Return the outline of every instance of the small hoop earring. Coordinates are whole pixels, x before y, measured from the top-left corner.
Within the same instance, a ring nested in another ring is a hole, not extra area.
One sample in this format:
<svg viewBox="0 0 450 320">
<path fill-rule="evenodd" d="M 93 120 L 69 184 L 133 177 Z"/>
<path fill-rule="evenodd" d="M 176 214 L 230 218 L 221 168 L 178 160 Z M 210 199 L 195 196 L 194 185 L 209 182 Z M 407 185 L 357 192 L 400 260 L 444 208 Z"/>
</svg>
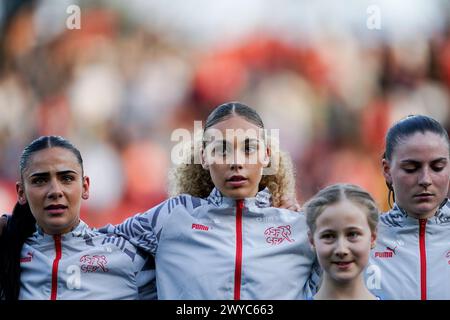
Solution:
<svg viewBox="0 0 450 320">
<path fill-rule="evenodd" d="M 391 210 L 393 207 L 393 203 L 395 203 L 395 194 L 392 185 L 392 183 L 386 183 L 387 186 L 389 191 L 388 192 L 388 204 Z M 392 204 L 391 201 L 391 194 L 392 196 Z"/>
</svg>

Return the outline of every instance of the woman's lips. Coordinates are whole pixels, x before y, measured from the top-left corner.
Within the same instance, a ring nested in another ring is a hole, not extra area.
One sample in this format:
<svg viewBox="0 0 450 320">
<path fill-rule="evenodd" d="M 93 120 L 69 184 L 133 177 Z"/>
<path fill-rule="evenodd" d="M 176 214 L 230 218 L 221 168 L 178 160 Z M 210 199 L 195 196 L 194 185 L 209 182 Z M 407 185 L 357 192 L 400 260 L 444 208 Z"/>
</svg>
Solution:
<svg viewBox="0 0 450 320">
<path fill-rule="evenodd" d="M 65 211 L 68 207 L 64 205 L 49 205 L 44 208 L 45 211 L 53 215 L 61 214 L 65 212 Z"/>
<path fill-rule="evenodd" d="M 427 201 L 431 200 L 431 198 L 435 195 L 428 193 L 424 193 L 420 194 L 414 195 L 414 198 L 419 200 L 422 201 Z"/>
<path fill-rule="evenodd" d="M 227 183 L 232 186 L 234 187 L 238 187 L 243 185 L 245 184 L 247 180 L 241 180 L 239 181 L 228 181 Z"/>
<path fill-rule="evenodd" d="M 349 269 L 351 265 L 354 262 L 352 261 L 342 262 L 342 261 L 340 262 L 333 262 L 333 264 L 335 264 L 338 268 L 340 270 L 345 270 Z"/>
<path fill-rule="evenodd" d="M 244 185 L 247 181 L 248 180 L 244 177 L 239 175 L 235 175 L 226 180 L 226 183 L 232 186 L 233 187 L 238 187 Z"/>
</svg>

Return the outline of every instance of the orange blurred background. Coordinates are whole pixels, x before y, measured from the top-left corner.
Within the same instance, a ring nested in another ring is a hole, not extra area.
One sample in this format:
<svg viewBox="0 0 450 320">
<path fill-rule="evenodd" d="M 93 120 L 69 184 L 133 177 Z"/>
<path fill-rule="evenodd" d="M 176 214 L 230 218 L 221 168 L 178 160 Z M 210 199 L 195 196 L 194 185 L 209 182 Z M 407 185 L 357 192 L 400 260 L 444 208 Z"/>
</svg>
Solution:
<svg viewBox="0 0 450 320">
<path fill-rule="evenodd" d="M 239 100 L 253 107 L 261 114 L 267 128 L 280 129 L 281 147 L 292 155 L 297 173 L 297 196 L 302 203 L 324 186 L 336 182 L 351 182 L 361 185 L 372 193 L 383 210 L 387 209 L 387 192 L 381 172 L 380 162 L 386 130 L 395 121 L 409 114 L 420 113 L 432 116 L 450 129 L 449 100 L 450 78 L 450 4 L 446 1 L 348 1 L 320 1 L 286 0 L 274 2 L 260 0 L 238 1 L 177 0 L 70 1 L 3 1 L 0 6 L 1 37 L 0 58 L 0 212 L 10 212 L 16 200 L 14 186 L 18 176 L 18 160 L 22 149 L 39 135 L 52 134 L 65 136 L 79 147 L 85 162 L 85 173 L 91 177 L 91 197 L 83 205 L 82 218 L 95 228 L 108 223 L 118 223 L 132 214 L 146 210 L 167 197 L 167 172 L 172 165 L 170 153 L 176 143 L 170 140 L 171 133 L 178 128 L 192 129 L 195 120 L 203 120 L 214 107 L 226 101 Z M 65 10 L 73 3 L 80 8 L 80 29 L 67 29 L 66 22 L 72 15 Z M 369 29 L 367 22 L 373 15 L 367 11 L 371 4 L 380 10 L 380 29 Z"/>
</svg>

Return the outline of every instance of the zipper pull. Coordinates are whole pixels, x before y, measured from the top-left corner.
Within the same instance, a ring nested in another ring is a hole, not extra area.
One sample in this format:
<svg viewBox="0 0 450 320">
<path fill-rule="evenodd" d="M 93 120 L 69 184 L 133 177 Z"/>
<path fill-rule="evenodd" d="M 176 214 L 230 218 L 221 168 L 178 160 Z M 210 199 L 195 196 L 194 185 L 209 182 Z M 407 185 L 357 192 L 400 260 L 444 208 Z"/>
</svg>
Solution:
<svg viewBox="0 0 450 320">
<path fill-rule="evenodd" d="M 242 210 L 244 207 L 244 200 L 242 199 L 238 199 L 237 202 L 237 208 Z"/>
<path fill-rule="evenodd" d="M 419 219 L 420 227 L 420 234 L 422 237 L 425 233 L 425 229 L 427 221 L 427 219 Z"/>
</svg>

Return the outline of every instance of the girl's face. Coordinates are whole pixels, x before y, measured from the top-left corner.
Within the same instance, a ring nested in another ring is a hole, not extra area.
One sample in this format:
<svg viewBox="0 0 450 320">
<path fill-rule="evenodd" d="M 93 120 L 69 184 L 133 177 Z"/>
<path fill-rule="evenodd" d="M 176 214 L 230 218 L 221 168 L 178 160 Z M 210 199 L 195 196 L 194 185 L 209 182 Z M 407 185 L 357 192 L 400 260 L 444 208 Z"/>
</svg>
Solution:
<svg viewBox="0 0 450 320">
<path fill-rule="evenodd" d="M 53 147 L 38 151 L 31 155 L 29 161 L 28 166 L 23 173 L 23 182 L 18 182 L 16 186 L 19 201 L 22 205 L 28 202 L 32 213 L 36 220 L 38 225 L 48 234 L 61 234 L 66 233 L 73 229 L 79 222 L 81 199 L 87 199 L 89 195 L 89 178 L 82 176 L 82 169 L 75 155 L 69 150 L 57 147 Z"/>
<path fill-rule="evenodd" d="M 221 192 L 225 196 L 237 199 L 241 199 L 255 196 L 258 191 L 259 183 L 262 177 L 262 173 L 263 167 L 267 165 L 269 161 L 269 151 L 264 142 L 262 129 L 256 125 L 239 116 L 233 116 L 214 125 L 206 130 L 204 139 L 208 142 L 202 152 L 203 167 L 209 170 L 213 183 Z"/>
<path fill-rule="evenodd" d="M 366 212 L 359 206 L 345 199 L 335 204 L 328 207 L 318 216 L 316 223 L 316 229 L 310 240 L 313 247 L 315 248 L 319 263 L 325 272 L 324 276 L 333 281 L 338 282 L 347 282 L 356 279 L 367 265 L 371 248 L 375 244 L 376 233 L 371 232 Z"/>
<path fill-rule="evenodd" d="M 442 202 L 447 196 L 450 178 L 449 155 L 449 149 L 445 138 L 431 132 L 418 132 L 401 140 L 399 144 L 395 147 L 391 161 L 383 160 L 383 165 L 384 175 L 387 182 L 391 183 L 394 190 L 396 203 L 402 208 L 406 210 L 410 216 L 417 218 L 428 218 L 434 215 Z"/>
</svg>

